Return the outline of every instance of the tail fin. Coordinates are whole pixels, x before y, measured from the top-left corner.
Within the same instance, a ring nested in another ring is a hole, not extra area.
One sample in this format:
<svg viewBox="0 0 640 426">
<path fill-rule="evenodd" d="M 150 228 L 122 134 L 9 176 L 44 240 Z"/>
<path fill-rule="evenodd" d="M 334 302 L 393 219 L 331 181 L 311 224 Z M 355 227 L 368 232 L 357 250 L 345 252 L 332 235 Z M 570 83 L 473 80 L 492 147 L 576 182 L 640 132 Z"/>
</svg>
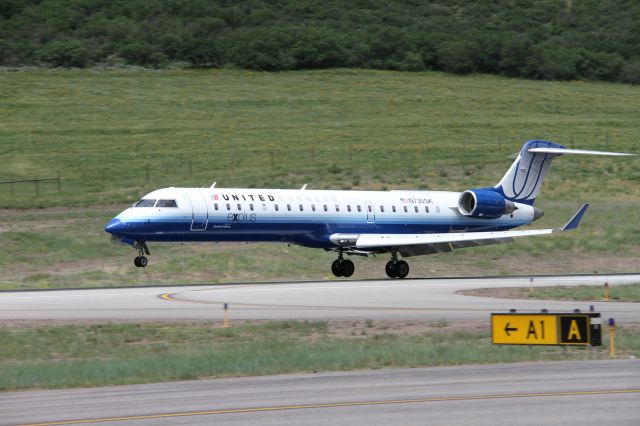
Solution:
<svg viewBox="0 0 640 426">
<path fill-rule="evenodd" d="M 625 156 L 635 154 L 569 149 L 549 141 L 539 140 L 532 140 L 525 143 L 516 159 L 502 179 L 494 188 L 505 196 L 505 198 L 511 201 L 532 205 L 541 189 L 542 183 L 547 174 L 551 161 L 556 157 L 566 154 L 604 155 Z"/>
</svg>

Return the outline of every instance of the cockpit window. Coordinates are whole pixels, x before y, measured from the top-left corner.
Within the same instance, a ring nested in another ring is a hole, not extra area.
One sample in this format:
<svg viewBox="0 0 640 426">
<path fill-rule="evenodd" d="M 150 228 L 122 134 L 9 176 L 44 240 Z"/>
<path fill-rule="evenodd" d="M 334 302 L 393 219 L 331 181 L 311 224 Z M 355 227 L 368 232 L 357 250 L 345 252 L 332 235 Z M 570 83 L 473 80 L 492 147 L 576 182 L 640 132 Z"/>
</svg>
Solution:
<svg viewBox="0 0 640 426">
<path fill-rule="evenodd" d="M 134 207 L 152 207 L 155 205 L 156 201 L 155 199 L 142 199 L 136 203 Z"/>
<path fill-rule="evenodd" d="M 157 207 L 171 207 L 175 208 L 178 207 L 176 201 L 174 200 L 159 200 L 156 206 Z"/>
</svg>

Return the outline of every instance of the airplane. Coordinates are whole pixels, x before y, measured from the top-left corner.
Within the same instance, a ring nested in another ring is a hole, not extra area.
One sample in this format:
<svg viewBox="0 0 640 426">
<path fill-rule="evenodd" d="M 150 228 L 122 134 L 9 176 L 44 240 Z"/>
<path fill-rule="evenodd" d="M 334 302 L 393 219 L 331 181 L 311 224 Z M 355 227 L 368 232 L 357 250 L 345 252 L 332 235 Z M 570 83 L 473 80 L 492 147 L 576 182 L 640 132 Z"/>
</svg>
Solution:
<svg viewBox="0 0 640 426">
<path fill-rule="evenodd" d="M 388 278 L 405 278 L 409 273 L 409 264 L 401 258 L 447 252 L 462 248 L 511 242 L 520 237 L 559 233 L 576 229 L 588 206 L 584 205 L 563 227 L 552 229 L 514 230 L 541 218 L 545 213 L 534 205 L 552 160 L 566 154 L 623 156 L 635 154 L 572 149 L 544 140 L 530 140 L 524 144 L 515 160 L 502 179 L 494 187 L 474 188 L 460 192 L 417 190 L 365 191 L 347 190 L 309 190 L 305 185 L 299 189 L 265 189 L 217 188 L 215 182 L 208 188 L 163 188 L 151 192 L 111 220 L 105 227 L 113 242 L 131 246 L 139 253 L 134 260 L 135 267 L 144 267 L 148 265 L 149 242 L 278 242 L 337 252 L 337 259 L 331 263 L 331 271 L 337 277 L 351 277 L 356 265 L 344 255 L 366 256 L 385 253 L 391 256 L 384 269 Z"/>
</svg>

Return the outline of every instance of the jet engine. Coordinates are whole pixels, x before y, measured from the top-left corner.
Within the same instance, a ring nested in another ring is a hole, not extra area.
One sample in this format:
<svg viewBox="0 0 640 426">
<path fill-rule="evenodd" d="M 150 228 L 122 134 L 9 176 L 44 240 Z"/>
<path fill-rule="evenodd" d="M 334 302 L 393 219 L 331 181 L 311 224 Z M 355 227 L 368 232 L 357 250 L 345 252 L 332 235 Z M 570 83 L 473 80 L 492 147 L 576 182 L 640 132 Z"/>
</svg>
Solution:
<svg viewBox="0 0 640 426">
<path fill-rule="evenodd" d="M 498 192 L 487 189 L 471 189 L 463 192 L 460 196 L 458 202 L 458 210 L 462 215 L 471 217 L 492 219 L 514 212 L 517 208 L 514 203 L 506 199 Z"/>
</svg>

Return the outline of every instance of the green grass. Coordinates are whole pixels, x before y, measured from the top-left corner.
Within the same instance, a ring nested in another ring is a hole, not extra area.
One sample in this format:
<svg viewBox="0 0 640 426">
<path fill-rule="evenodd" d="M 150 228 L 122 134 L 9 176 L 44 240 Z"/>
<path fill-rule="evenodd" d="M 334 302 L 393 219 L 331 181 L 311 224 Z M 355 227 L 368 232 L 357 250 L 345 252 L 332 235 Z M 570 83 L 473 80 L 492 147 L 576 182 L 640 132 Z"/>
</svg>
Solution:
<svg viewBox="0 0 640 426">
<path fill-rule="evenodd" d="M 556 286 L 547 288 L 535 288 L 533 292 L 529 292 L 527 288 L 525 290 L 529 298 L 541 299 L 597 301 L 604 299 L 604 286 L 577 286 L 573 287 L 563 286 Z M 609 286 L 609 297 L 611 301 L 624 302 L 640 302 L 640 284 L 632 284 L 628 285 L 613 285 Z"/>
<path fill-rule="evenodd" d="M 341 335 L 335 326 L 324 321 L 314 322 L 285 321 L 240 325 L 224 329 L 205 323 L 188 324 L 166 323 L 35 326 L 2 325 L 0 332 L 0 390 L 89 386 L 138 383 L 217 377 L 398 367 L 410 367 L 567 359 L 587 359 L 593 356 L 589 350 L 573 349 L 566 354 L 559 348 L 541 347 L 535 348 L 491 346 L 488 331 L 449 329 L 447 324 L 425 325 L 425 330 L 409 334 L 372 323 L 356 323 L 341 327 Z M 620 356 L 640 355 L 640 334 L 638 330 L 621 327 L 617 335 L 617 351 Z M 599 351 L 596 357 L 605 357 L 606 347 Z"/>
<path fill-rule="evenodd" d="M 548 138 L 571 146 L 637 152 L 640 87 L 602 83 L 529 81 L 481 75 L 464 77 L 443 74 L 352 70 L 265 73 L 226 70 L 118 71 L 69 70 L 0 73 L 0 135 L 2 139 L 0 180 L 63 177 L 60 193 L 55 183 L 42 183 L 36 196 L 34 183 L 15 184 L 13 197 L 9 185 L 0 185 L 0 207 L 79 206 L 128 203 L 153 188 L 172 185 L 207 186 L 216 179 L 221 186 L 296 187 L 306 182 L 315 188 L 436 188 L 460 190 L 495 183 L 509 167 L 509 157 L 529 138 Z M 637 200 L 640 169 L 637 160 L 570 157 L 561 159 L 563 166 L 555 166 L 544 192 L 546 199 L 574 198 L 587 191 L 593 200 Z"/>
<path fill-rule="evenodd" d="M 0 210 L 0 289 L 80 287 L 130 284 L 207 283 L 238 281 L 332 279 L 328 266 L 335 256 L 320 251 L 280 245 L 153 245 L 150 266 L 142 270 L 132 266 L 133 250 L 110 244 L 102 226 L 123 207 L 151 189 L 169 185 L 208 186 L 214 179 L 222 186 L 294 187 L 372 189 L 417 188 L 460 190 L 494 184 L 513 161 L 506 157 L 518 150 L 526 139 L 547 138 L 575 147 L 638 152 L 640 87 L 603 83 L 529 81 L 481 75 L 462 77 L 433 72 L 423 73 L 351 70 L 262 73 L 232 70 L 112 71 L 80 70 L 0 73 L 0 138 L 0 180 L 62 176 L 60 193 L 55 183 L 41 183 L 37 196 L 32 183 L 9 185 L 0 185 L 0 208 L 91 206 L 87 209 Z M 567 235 L 523 239 L 514 244 L 461 250 L 453 254 L 411 258 L 412 276 L 532 273 L 542 270 L 551 272 L 634 271 L 640 254 L 639 160 L 569 156 L 555 162 L 537 204 L 547 214 L 535 227 L 560 226 L 585 202 L 593 202 L 579 230 Z M 356 278 L 381 278 L 386 256 L 375 259 L 356 259 Z"/>
</svg>

